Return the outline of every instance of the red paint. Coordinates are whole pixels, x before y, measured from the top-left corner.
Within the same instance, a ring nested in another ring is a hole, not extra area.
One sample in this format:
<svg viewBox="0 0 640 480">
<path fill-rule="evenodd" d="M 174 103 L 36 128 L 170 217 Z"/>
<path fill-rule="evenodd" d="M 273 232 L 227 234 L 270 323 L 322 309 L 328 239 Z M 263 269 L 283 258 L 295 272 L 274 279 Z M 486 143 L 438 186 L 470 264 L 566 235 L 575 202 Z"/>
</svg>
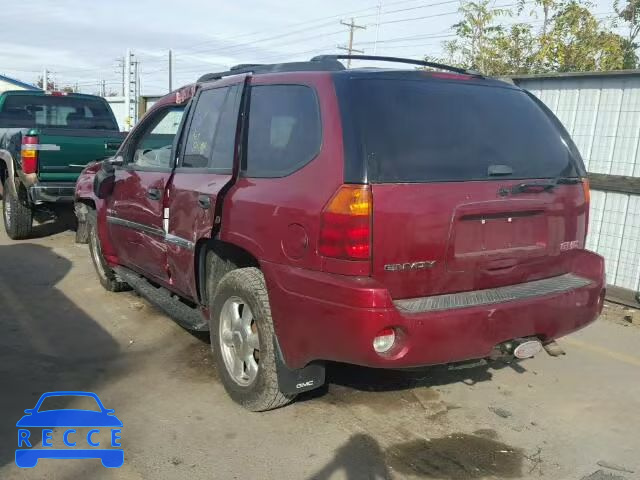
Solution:
<svg viewBox="0 0 640 480">
<path fill-rule="evenodd" d="M 204 174 L 184 173 L 178 172 L 174 174 L 172 183 L 169 192 L 169 205 L 170 216 L 168 233 L 188 240 L 196 244 L 211 238 L 214 221 L 214 215 L 218 193 L 231 179 L 231 174 L 222 175 L 205 173 Z M 194 252 L 168 243 L 168 266 L 172 275 L 171 285 L 182 294 L 192 299 L 197 299 Z M 201 208 L 197 198 L 201 196 L 208 198 L 211 205 L 207 208 Z"/>
<path fill-rule="evenodd" d="M 567 263 L 572 271 L 594 282 L 591 286 L 562 294 L 500 304 L 413 315 L 404 315 L 394 308 L 388 290 L 380 283 L 369 277 L 352 277 L 314 272 L 273 263 L 262 263 L 262 269 L 266 276 L 273 318 L 277 320 L 278 336 L 289 366 L 295 368 L 301 367 L 314 360 L 325 359 L 374 367 L 393 368 L 421 366 L 486 357 L 495 345 L 514 338 L 537 335 L 546 340 L 558 338 L 585 326 L 596 319 L 602 307 L 599 297 L 603 290 L 604 274 L 602 257 L 591 252 L 581 250 L 568 253 Z M 398 352 L 391 356 L 379 356 L 372 348 L 372 340 L 383 328 L 392 327 L 402 332 L 391 353 Z"/>
<path fill-rule="evenodd" d="M 510 187 L 519 181 L 496 180 L 458 183 L 422 184 L 386 184 L 373 186 L 373 277 L 386 286 L 394 299 L 418 297 L 438 294 L 491 288 L 549 277 L 568 272 L 566 252 L 561 252 L 561 242 L 579 240 L 580 248 L 584 247 L 588 206 L 585 202 L 581 185 L 560 185 L 551 192 L 500 197 L 497 192 L 500 187 Z M 384 271 L 384 264 L 435 260 L 433 268 L 410 271 Z"/>
<path fill-rule="evenodd" d="M 247 178 L 239 173 L 239 158 L 235 159 L 234 172 L 227 175 L 178 171 L 163 173 L 118 169 L 114 194 L 106 203 L 95 199 L 91 190 L 95 168 L 87 168 L 77 183 L 77 198 L 96 201 L 100 239 L 109 262 L 129 266 L 185 298 L 198 301 L 196 277 L 197 248 L 187 249 L 161 238 L 106 223 L 107 213 L 163 230 L 163 207 L 170 209 L 167 233 L 199 246 L 214 238 L 245 250 L 258 261 L 266 279 L 276 333 L 288 366 L 298 368 L 314 360 L 332 360 L 379 367 L 406 367 L 450 362 L 487 356 L 495 345 L 512 338 L 536 335 L 548 341 L 585 326 L 596 318 L 602 307 L 601 296 L 604 285 L 604 263 L 601 257 L 583 249 L 589 211 L 582 185 L 559 185 L 549 192 L 501 196 L 498 189 L 507 190 L 518 182 L 501 179 L 457 183 L 375 184 L 370 187 L 373 205 L 365 223 L 370 230 L 370 251 L 354 261 L 354 255 L 321 255 L 322 213 L 344 182 L 343 136 L 340 112 L 330 72 L 262 74 L 250 78 L 251 84 L 304 84 L 316 90 L 320 108 L 323 139 L 320 153 L 308 164 L 285 178 Z M 418 315 L 401 315 L 392 302 L 397 299 L 491 288 L 555 276 L 571 272 L 593 281 L 589 287 L 540 298 Z M 388 354 L 376 355 L 371 344 L 375 336 L 391 327 L 397 334 L 397 343 Z M 152 111 L 188 100 L 196 90 L 191 86 L 168 95 L 155 104 Z M 426 261 L 431 268 L 394 270 L 384 265 L 407 264 Z M 162 201 L 149 200 L 145 193 L 152 187 L 163 190 Z M 242 82 L 246 76 L 221 79 L 220 85 Z M 204 195 L 211 204 L 204 209 L 198 201 Z M 568 242 L 578 247 L 567 250 L 560 246 Z M 216 223 L 216 211 L 222 215 L 220 224 Z"/>
<path fill-rule="evenodd" d="M 107 201 L 108 209 L 108 215 L 140 224 L 162 231 L 163 227 L 163 210 L 162 193 L 159 201 L 148 197 L 150 190 L 155 189 L 164 192 L 172 173 L 166 172 L 154 172 L 138 171 L 120 168 L 116 170 L 115 186 L 112 194 Z M 111 244 L 119 260 L 123 264 L 131 267 L 137 271 L 151 276 L 154 281 L 168 282 L 167 267 L 167 245 L 160 236 L 147 233 L 120 225 L 107 222 L 107 229 Z"/>
</svg>

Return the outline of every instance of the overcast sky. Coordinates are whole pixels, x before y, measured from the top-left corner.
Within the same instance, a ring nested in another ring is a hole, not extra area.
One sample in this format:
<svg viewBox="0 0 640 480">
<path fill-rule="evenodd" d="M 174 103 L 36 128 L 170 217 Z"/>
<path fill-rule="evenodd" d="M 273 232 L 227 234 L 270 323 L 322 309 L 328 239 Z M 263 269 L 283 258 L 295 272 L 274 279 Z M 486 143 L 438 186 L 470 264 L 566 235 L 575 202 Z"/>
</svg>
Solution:
<svg viewBox="0 0 640 480">
<path fill-rule="evenodd" d="M 211 0 L 30 0 L 13 1 L 5 0 L 0 18 L 0 73 L 28 82 L 35 82 L 45 66 L 59 85 L 78 84 L 83 92 L 94 93 L 100 80 L 106 80 L 108 90 L 120 92 L 121 79 L 116 60 L 123 57 L 127 48 L 132 49 L 140 63 L 142 93 L 147 94 L 162 94 L 168 91 L 168 49 L 174 49 L 174 87 L 194 81 L 201 74 L 222 69 L 238 63 L 274 62 L 307 59 L 316 54 L 337 52 L 336 47 L 348 43 L 348 29 L 339 22 L 353 19 L 367 30 L 356 30 L 354 46 L 372 55 L 377 35 L 377 54 L 420 58 L 427 54 L 436 55 L 441 52 L 441 42 L 451 37 L 451 27 L 457 20 L 458 0 L 382 0 L 380 27 L 376 29 L 378 0 L 315 0 L 278 2 L 273 0 L 217 1 Z M 592 10 L 599 14 L 612 12 L 611 0 L 599 0 Z M 516 0 L 495 0 L 495 6 L 514 5 Z M 523 20 L 540 24 L 538 18 L 527 15 Z M 505 23 L 516 21 L 508 18 Z"/>
</svg>

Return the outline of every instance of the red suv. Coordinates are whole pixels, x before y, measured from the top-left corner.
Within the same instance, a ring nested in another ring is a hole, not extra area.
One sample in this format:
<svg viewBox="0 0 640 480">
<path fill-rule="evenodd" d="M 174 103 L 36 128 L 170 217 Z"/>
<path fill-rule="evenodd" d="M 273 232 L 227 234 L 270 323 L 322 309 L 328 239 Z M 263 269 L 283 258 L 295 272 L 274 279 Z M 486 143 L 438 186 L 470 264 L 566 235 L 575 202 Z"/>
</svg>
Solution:
<svg viewBox="0 0 640 480">
<path fill-rule="evenodd" d="M 347 56 L 321 56 L 306 62 L 271 65 L 242 65 L 222 73 L 205 75 L 196 83 L 168 95 L 155 104 L 127 138 L 115 157 L 85 169 L 77 185 L 76 200 L 80 223 L 88 225 L 90 251 L 102 284 L 109 290 L 136 289 L 191 330 L 210 330 L 212 346 L 222 381 L 231 397 L 250 410 L 267 410 L 287 403 L 299 392 L 318 387 L 324 382 L 324 360 L 385 368 L 415 367 L 499 356 L 527 358 L 545 346 L 552 355 L 560 350 L 553 340 L 587 325 L 600 315 L 604 293 L 604 259 L 584 249 L 589 209 L 589 190 L 582 158 L 562 125 L 538 99 L 516 86 L 453 67 L 401 58 L 351 56 L 355 59 L 411 63 L 406 70 L 370 68 L 346 70 L 339 61 Z"/>
</svg>

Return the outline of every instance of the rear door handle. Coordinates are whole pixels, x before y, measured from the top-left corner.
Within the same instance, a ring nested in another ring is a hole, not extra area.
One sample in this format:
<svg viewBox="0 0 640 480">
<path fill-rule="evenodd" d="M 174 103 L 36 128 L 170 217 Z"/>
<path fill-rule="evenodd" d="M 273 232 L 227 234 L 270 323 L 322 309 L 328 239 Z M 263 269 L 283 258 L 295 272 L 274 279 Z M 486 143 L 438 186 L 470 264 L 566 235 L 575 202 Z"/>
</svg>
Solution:
<svg viewBox="0 0 640 480">
<path fill-rule="evenodd" d="M 208 195 L 202 194 L 201 193 L 198 197 L 198 204 L 200 208 L 205 209 L 209 209 L 211 206 L 211 201 Z"/>
<path fill-rule="evenodd" d="M 154 200 L 160 200 L 161 196 L 161 193 L 159 189 L 155 188 L 149 188 L 147 191 L 146 195 L 149 199 Z"/>
</svg>

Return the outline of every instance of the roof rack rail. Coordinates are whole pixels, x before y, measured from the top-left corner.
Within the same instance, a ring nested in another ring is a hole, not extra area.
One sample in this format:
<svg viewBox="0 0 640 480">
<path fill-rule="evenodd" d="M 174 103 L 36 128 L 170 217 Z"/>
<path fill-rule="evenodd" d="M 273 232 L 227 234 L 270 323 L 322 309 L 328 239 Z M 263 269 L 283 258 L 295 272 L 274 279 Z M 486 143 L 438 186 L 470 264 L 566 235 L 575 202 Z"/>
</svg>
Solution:
<svg viewBox="0 0 640 480">
<path fill-rule="evenodd" d="M 388 62 L 401 63 L 422 66 L 430 67 L 462 74 L 471 75 L 480 77 L 484 77 L 480 72 L 433 62 L 396 57 L 383 56 L 365 55 L 329 54 L 331 55 L 322 55 L 316 56 L 311 59 L 311 62 L 320 62 L 335 61 L 343 59 L 360 60 L 366 60 Z"/>
<path fill-rule="evenodd" d="M 232 67 L 227 71 L 205 74 L 198 79 L 198 83 L 217 80 L 227 76 L 236 75 L 244 73 L 252 73 L 256 74 L 273 73 L 303 71 L 336 71 L 345 70 L 344 65 L 338 61 L 333 59 L 325 60 L 283 63 L 275 64 L 240 64 Z"/>
<path fill-rule="evenodd" d="M 229 71 L 233 71 L 242 70 L 249 68 L 255 68 L 264 66 L 264 64 L 239 64 L 234 66 L 230 67 Z"/>
</svg>

